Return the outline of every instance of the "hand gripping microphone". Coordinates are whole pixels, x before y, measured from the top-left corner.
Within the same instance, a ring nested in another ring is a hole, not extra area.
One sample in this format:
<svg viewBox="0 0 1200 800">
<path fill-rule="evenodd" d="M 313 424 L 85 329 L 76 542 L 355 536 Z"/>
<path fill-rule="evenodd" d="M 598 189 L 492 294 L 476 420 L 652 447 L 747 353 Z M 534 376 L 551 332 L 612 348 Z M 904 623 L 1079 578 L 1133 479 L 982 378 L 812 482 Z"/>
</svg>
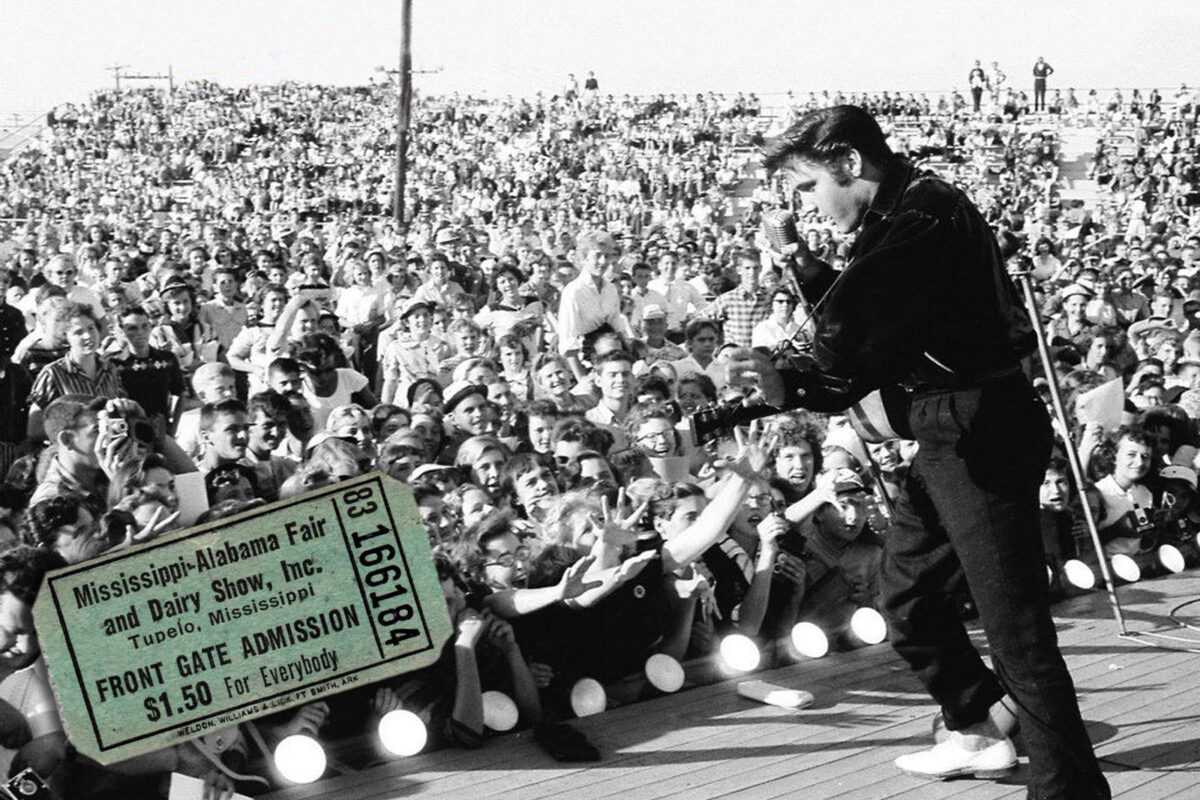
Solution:
<svg viewBox="0 0 1200 800">
<path fill-rule="evenodd" d="M 763 231 L 773 250 L 783 254 L 792 245 L 798 244 L 800 240 L 796 224 L 796 216 L 791 210 L 781 209 L 769 209 L 763 213 L 762 220 Z"/>
</svg>

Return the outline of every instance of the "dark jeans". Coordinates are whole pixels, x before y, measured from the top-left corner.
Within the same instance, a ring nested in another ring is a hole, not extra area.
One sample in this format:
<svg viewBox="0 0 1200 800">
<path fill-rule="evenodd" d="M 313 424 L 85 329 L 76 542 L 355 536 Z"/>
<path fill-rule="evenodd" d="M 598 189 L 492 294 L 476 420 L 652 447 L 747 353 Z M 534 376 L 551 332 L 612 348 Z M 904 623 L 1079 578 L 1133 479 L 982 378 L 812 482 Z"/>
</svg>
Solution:
<svg viewBox="0 0 1200 800">
<path fill-rule="evenodd" d="M 976 113 L 980 111 L 983 87 L 972 87 L 971 92 L 973 104 L 973 109 Z"/>
<path fill-rule="evenodd" d="M 1034 87 L 1034 110 L 1045 110 L 1046 84 L 1044 80 L 1041 81 L 1035 80 Z"/>
<path fill-rule="evenodd" d="M 948 729 L 959 729 L 986 720 L 989 707 L 1007 692 L 1015 700 L 1031 768 L 1028 797 L 1040 800 L 1110 798 L 1109 788 L 1097 765 L 1077 704 L 1073 683 L 1058 648 L 1055 626 L 1050 614 L 1045 563 L 1038 518 L 1038 490 L 1050 452 L 1051 430 L 1045 410 L 1023 375 L 991 382 L 983 388 L 915 395 L 910 421 L 919 449 L 897 505 L 896 519 L 885 537 L 881 597 L 894 648 L 912 667 L 944 712 Z M 954 590 L 966 578 L 991 648 L 995 672 L 988 671 L 958 617 Z"/>
</svg>

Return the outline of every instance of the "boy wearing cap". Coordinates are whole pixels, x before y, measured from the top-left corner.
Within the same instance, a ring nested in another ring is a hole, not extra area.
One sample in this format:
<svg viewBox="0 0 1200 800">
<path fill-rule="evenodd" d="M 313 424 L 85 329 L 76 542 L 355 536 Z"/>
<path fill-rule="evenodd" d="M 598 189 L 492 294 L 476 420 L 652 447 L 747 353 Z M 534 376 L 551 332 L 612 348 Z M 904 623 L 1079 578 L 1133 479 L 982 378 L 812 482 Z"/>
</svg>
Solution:
<svg viewBox="0 0 1200 800">
<path fill-rule="evenodd" d="M 446 388 L 443 408 L 447 421 L 453 429 L 442 449 L 439 460 L 443 462 L 448 458 L 452 460 L 460 444 L 468 438 L 489 433 L 488 426 L 489 419 L 497 412 L 487 398 L 487 387 L 465 381 L 457 381 Z"/>
<path fill-rule="evenodd" d="M 1146 300 L 1146 295 L 1134 290 L 1133 285 L 1133 271 L 1125 269 L 1116 272 L 1115 287 L 1109 294 L 1109 301 L 1116 310 L 1118 321 L 1123 325 L 1131 325 L 1137 321 L 1150 318 L 1150 300 Z"/>
<path fill-rule="evenodd" d="M 1086 352 L 1089 346 L 1096 327 L 1086 316 L 1087 303 L 1096 295 L 1085 286 L 1077 283 L 1065 288 L 1061 293 L 1062 303 L 1062 313 L 1051 320 L 1047 328 L 1047 337 L 1051 343 L 1069 343 L 1074 345 L 1082 352 Z"/>
<path fill-rule="evenodd" d="M 640 363 L 640 372 L 645 372 L 649 365 L 661 361 L 678 361 L 687 357 L 687 352 L 681 347 L 667 340 L 668 315 L 662 306 L 655 304 L 649 304 L 642 309 L 641 326 L 645 348 L 643 359 Z"/>
<path fill-rule="evenodd" d="M 1196 471 L 1191 465 L 1174 463 L 1159 471 L 1159 490 L 1155 500 L 1159 513 L 1156 518 L 1161 539 L 1166 542 L 1180 542 L 1189 547 L 1194 542 L 1193 535 L 1199 526 L 1197 517 L 1200 510 L 1196 506 L 1198 480 Z"/>
<path fill-rule="evenodd" d="M 824 569 L 817 567 L 810 561 L 808 573 L 811 580 L 818 581 L 823 571 L 838 570 L 849 585 L 849 590 L 845 598 L 858 607 L 876 607 L 879 588 L 879 572 L 882 554 L 881 542 L 868 525 L 871 497 L 860 475 L 852 469 L 840 468 L 827 478 L 833 485 L 834 501 L 820 508 L 814 518 L 813 532 L 807 540 L 808 552 L 820 562 Z"/>
</svg>

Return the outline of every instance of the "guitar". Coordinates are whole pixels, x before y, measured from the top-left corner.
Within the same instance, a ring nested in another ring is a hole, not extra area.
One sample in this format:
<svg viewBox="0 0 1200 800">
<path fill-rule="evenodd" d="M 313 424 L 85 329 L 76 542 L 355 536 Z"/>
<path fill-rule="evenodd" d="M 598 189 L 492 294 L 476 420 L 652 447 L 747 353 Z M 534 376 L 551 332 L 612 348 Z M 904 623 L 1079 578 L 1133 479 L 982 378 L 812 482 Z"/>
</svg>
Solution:
<svg viewBox="0 0 1200 800">
<path fill-rule="evenodd" d="M 845 413 L 851 425 L 865 443 L 878 443 L 894 439 L 913 438 L 908 424 L 909 393 L 897 385 L 873 391 L 848 408 Z M 782 413 L 793 408 L 804 407 L 800 401 L 786 408 L 781 408 L 765 404 L 748 404 L 738 401 L 712 405 L 696 411 L 688 418 L 694 440 L 700 446 L 732 434 L 733 428 L 745 425 L 752 421 Z"/>
</svg>

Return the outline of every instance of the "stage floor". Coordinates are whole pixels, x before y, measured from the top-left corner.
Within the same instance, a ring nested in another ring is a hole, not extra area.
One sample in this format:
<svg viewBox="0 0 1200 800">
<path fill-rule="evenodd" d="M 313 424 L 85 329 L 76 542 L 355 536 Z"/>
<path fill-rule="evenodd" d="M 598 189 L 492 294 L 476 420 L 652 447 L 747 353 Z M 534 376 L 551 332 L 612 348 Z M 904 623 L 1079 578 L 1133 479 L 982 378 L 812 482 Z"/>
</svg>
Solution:
<svg viewBox="0 0 1200 800">
<path fill-rule="evenodd" d="M 890 763 L 896 756 L 928 745 L 932 706 L 910 674 L 886 644 L 762 673 L 755 677 L 814 693 L 816 705 L 794 712 L 745 700 L 734 693 L 736 679 L 618 708 L 574 722 L 602 750 L 603 760 L 591 765 L 559 765 L 533 743 L 529 733 L 494 737 L 478 751 L 448 750 L 387 763 L 272 794 L 270 798 L 382 799 L 413 797 L 481 800 L 501 796 L 531 800 L 539 798 L 687 798 L 809 798 L 813 800 L 925 800 L 929 798 L 1024 798 L 1024 767 L 1005 781 L 929 782 L 899 774 Z M 1170 613 L 1200 594 L 1200 571 L 1119 587 L 1130 637 L 1120 637 L 1103 591 L 1074 598 L 1055 606 L 1062 649 L 1078 688 L 1082 711 L 1115 796 L 1128 800 L 1200 798 L 1200 632 L 1174 625 Z M 1200 628 L 1200 602 L 1179 610 L 1179 619 Z"/>
</svg>

